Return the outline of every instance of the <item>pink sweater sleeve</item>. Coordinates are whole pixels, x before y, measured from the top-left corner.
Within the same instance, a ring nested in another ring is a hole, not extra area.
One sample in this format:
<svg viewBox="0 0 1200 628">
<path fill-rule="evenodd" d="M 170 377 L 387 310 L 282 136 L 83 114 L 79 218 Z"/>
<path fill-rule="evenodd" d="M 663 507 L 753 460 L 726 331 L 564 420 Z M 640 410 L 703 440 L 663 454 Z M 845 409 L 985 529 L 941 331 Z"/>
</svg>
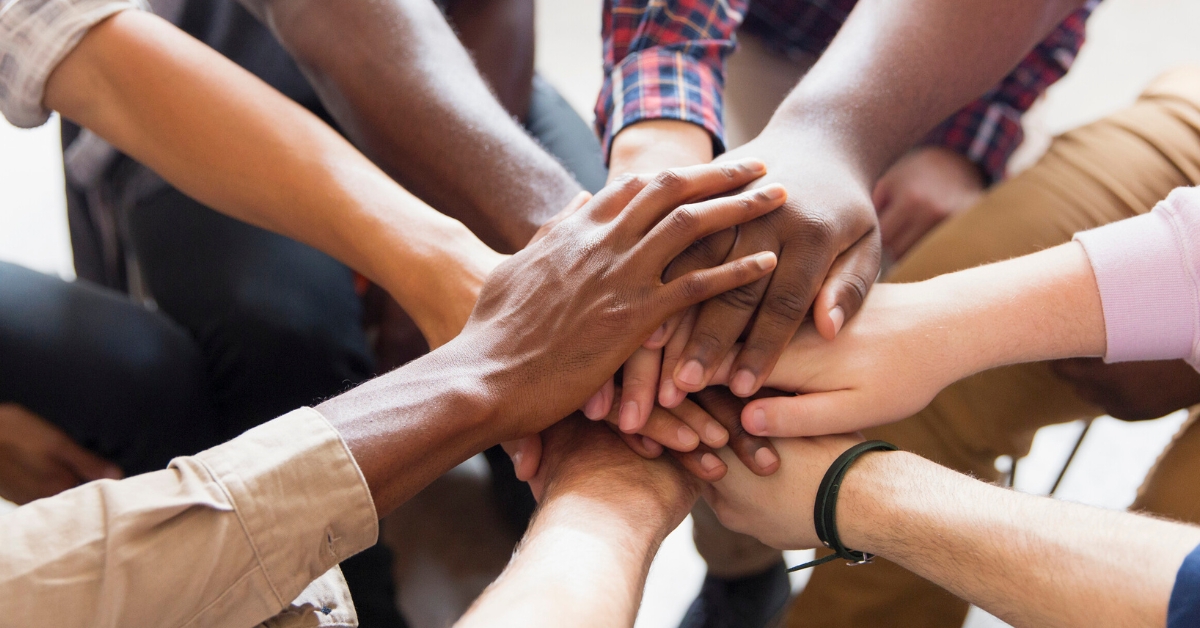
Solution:
<svg viewBox="0 0 1200 628">
<path fill-rule="evenodd" d="M 1200 371 L 1200 188 L 1178 188 L 1147 214 L 1076 234 L 1074 239 L 1082 244 L 1093 267 L 1099 288 L 1106 327 L 1107 345 L 1106 362 L 1146 360 L 1185 359 Z"/>
</svg>

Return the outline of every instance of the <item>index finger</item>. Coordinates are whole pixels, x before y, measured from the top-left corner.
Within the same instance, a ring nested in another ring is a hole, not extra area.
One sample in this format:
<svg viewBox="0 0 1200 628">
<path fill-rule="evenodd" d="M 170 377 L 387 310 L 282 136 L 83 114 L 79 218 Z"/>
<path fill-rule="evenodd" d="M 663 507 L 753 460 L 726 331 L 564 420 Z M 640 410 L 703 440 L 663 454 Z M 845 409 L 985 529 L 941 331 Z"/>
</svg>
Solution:
<svg viewBox="0 0 1200 628">
<path fill-rule="evenodd" d="M 763 176 L 766 172 L 766 164 L 756 159 L 747 159 L 731 163 L 709 164 L 667 170 L 656 175 L 650 183 L 636 195 L 617 219 L 640 239 L 668 213 L 683 204 L 734 191 Z"/>
</svg>

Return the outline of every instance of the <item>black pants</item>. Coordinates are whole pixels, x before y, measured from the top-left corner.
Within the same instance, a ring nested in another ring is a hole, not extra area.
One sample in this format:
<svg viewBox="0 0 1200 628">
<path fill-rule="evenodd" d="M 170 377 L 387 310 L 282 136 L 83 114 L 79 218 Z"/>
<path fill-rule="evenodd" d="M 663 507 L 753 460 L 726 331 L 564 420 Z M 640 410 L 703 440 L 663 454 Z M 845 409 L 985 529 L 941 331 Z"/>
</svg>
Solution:
<svg viewBox="0 0 1200 628">
<path fill-rule="evenodd" d="M 82 445 L 119 465 L 129 475 L 162 469 L 175 456 L 194 453 L 223 442 L 221 425 L 210 392 L 203 353 L 186 329 L 167 318 L 133 303 L 124 295 L 80 281 L 72 283 L 0 261 L 0 402 L 17 402 L 60 427 Z"/>
</svg>

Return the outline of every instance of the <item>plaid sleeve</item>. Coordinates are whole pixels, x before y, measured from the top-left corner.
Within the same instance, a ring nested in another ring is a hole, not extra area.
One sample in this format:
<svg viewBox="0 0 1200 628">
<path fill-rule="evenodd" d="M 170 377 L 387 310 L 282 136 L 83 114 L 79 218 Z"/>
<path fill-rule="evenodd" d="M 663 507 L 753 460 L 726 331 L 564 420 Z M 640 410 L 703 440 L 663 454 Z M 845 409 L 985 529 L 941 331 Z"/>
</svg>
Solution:
<svg viewBox="0 0 1200 628">
<path fill-rule="evenodd" d="M 944 146 L 962 154 L 978 166 L 990 184 L 1004 178 L 1008 159 L 1024 139 L 1020 119 L 1046 89 L 1067 73 L 1084 41 L 1086 20 L 1100 0 L 1090 0 L 1084 7 L 1071 14 L 1043 41 L 1031 51 L 1015 69 L 991 90 L 950 117 L 930 133 L 924 140 L 923 144 Z"/>
<path fill-rule="evenodd" d="M 603 13 L 604 65 L 605 79 L 596 107 L 596 128 L 607 156 L 614 136 L 626 126 L 647 119 L 676 119 L 700 125 L 713 136 L 715 155 L 724 150 L 722 117 L 725 59 L 735 46 L 733 33 L 742 22 L 748 0 L 606 0 Z"/>
</svg>

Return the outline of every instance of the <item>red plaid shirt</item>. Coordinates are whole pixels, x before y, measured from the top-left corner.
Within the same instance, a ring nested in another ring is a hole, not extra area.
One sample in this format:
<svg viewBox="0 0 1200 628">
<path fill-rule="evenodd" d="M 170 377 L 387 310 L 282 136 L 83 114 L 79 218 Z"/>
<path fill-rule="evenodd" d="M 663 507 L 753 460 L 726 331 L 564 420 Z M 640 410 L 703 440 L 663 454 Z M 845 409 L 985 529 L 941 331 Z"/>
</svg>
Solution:
<svg viewBox="0 0 1200 628">
<path fill-rule="evenodd" d="M 605 82 L 596 107 L 596 124 L 607 154 L 613 136 L 624 127 L 644 119 L 679 119 L 703 126 L 713 137 L 716 151 L 723 151 L 724 131 L 722 117 L 725 57 L 735 48 L 734 31 L 741 28 L 762 38 L 769 46 L 785 54 L 800 52 L 818 55 L 824 51 L 857 2 L 853 0 L 607 0 L 603 20 Z M 1024 139 L 1020 119 L 1040 94 L 1067 72 L 1084 40 L 1085 22 L 1099 0 L 1091 0 L 1087 5 L 1070 15 L 1009 74 L 994 88 L 947 119 L 924 139 L 924 143 L 949 147 L 978 165 L 991 181 L 1003 178 L 1008 158 Z"/>
</svg>

